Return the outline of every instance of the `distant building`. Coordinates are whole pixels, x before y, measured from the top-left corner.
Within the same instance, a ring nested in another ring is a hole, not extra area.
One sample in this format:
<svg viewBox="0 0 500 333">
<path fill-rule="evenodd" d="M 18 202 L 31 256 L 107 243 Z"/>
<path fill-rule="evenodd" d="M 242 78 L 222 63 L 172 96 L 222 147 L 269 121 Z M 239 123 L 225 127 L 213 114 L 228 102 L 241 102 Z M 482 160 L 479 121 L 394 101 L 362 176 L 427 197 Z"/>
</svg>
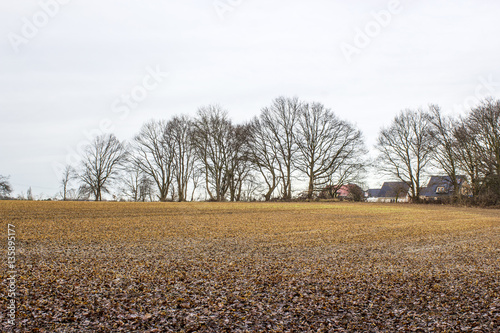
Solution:
<svg viewBox="0 0 500 333">
<path fill-rule="evenodd" d="M 348 198 L 350 194 L 350 190 L 348 185 L 343 185 L 338 189 L 337 189 L 336 193 L 336 197 L 339 198 L 346 199 Z"/>
<path fill-rule="evenodd" d="M 429 181 L 427 187 L 421 189 L 420 194 L 420 198 L 424 200 L 436 200 L 451 197 L 455 191 L 453 182 L 449 176 L 432 176 Z M 465 196 L 470 195 L 470 188 L 468 184 L 465 176 L 457 176 L 457 181 L 459 188 L 458 193 Z"/>
<path fill-rule="evenodd" d="M 379 197 L 379 196 L 381 189 L 369 189 L 367 192 L 367 197 L 370 198 L 375 198 Z"/>
<path fill-rule="evenodd" d="M 325 199 L 330 199 L 335 198 L 343 200 L 347 200 L 360 201 L 364 200 L 364 192 L 361 187 L 355 184 L 349 183 L 350 184 L 338 186 L 332 185 L 325 186 L 319 194 L 319 197 Z"/>
<path fill-rule="evenodd" d="M 367 202 L 409 202 L 409 197 L 408 193 L 409 189 L 409 185 L 404 182 L 384 182 L 384 183 L 381 189 L 369 189 Z"/>
<path fill-rule="evenodd" d="M 339 188 L 336 192 L 336 197 L 343 200 L 363 201 L 364 199 L 364 192 L 361 187 L 356 184 L 355 184 L 349 183 L 351 184 L 344 185 Z"/>
</svg>

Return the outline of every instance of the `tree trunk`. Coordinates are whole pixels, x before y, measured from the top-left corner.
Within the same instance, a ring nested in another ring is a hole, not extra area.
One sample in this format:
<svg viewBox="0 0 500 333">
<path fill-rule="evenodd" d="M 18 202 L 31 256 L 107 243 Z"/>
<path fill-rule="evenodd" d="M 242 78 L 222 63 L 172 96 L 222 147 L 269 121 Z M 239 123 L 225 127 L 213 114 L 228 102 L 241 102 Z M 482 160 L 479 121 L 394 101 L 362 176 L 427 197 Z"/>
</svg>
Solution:
<svg viewBox="0 0 500 333">
<path fill-rule="evenodd" d="M 314 179 L 311 175 L 309 178 L 308 195 L 308 199 L 312 199 L 314 188 Z"/>
</svg>

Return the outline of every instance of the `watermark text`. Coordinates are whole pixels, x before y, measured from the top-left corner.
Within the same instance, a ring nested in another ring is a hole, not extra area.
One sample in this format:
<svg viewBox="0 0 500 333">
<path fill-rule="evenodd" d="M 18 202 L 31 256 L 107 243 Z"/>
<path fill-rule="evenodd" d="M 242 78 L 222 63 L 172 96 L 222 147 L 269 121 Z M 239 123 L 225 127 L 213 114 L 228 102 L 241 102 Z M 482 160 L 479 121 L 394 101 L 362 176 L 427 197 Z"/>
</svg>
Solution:
<svg viewBox="0 0 500 333">
<path fill-rule="evenodd" d="M 7 36 L 12 48 L 16 53 L 20 52 L 22 46 L 27 44 L 39 35 L 40 31 L 48 25 L 51 20 L 59 14 L 61 7 L 69 3 L 72 0 L 43 0 L 39 1 L 39 9 L 30 17 L 21 17 L 22 24 L 19 33 L 11 32 Z"/>
<path fill-rule="evenodd" d="M 394 16 L 400 14 L 403 9 L 400 0 L 390 0 L 386 8 L 376 12 L 371 12 L 372 20 L 368 21 L 363 28 L 356 27 L 354 37 L 352 43 L 344 42 L 340 43 L 340 48 L 347 62 L 352 64 L 353 57 L 362 53 L 362 51 L 370 45 L 374 39 L 380 35 L 384 29 L 390 25 Z"/>
<path fill-rule="evenodd" d="M 13 326 L 15 325 L 16 313 L 16 293 L 17 289 L 16 278 L 17 274 L 16 267 L 16 234 L 15 225 L 11 224 L 8 224 L 7 229 L 7 264 L 8 268 L 6 281 L 7 283 L 7 314 L 6 319 L 8 325 Z"/>
</svg>

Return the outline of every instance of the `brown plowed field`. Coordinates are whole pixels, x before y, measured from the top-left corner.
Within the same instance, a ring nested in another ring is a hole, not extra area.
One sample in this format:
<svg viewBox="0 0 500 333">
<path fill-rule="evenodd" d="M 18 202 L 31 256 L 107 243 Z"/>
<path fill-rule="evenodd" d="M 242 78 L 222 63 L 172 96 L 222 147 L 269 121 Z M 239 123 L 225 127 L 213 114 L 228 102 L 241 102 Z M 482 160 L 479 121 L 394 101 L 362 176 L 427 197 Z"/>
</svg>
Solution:
<svg viewBox="0 0 500 333">
<path fill-rule="evenodd" d="M 16 226 L 16 324 L 18 332 L 240 332 L 248 331 L 291 332 L 398 331 L 443 332 L 458 331 L 496 332 L 500 324 L 500 211 L 425 205 L 326 203 L 112 203 L 72 202 L 4 202 L 0 206 L 4 244 L 2 254 L 7 264 L 7 224 Z M 5 281 L 1 295 L 1 314 L 3 331 L 8 331 Z M 3 282 L 7 277 L 6 263 L 0 274 Z"/>
</svg>

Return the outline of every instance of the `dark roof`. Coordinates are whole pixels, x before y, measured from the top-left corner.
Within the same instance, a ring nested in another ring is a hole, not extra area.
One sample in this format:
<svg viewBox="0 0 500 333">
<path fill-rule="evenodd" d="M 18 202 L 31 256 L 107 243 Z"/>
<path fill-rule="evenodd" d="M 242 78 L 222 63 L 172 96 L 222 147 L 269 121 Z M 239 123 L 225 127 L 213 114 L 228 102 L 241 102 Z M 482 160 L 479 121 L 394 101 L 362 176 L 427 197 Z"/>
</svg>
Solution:
<svg viewBox="0 0 500 333">
<path fill-rule="evenodd" d="M 370 189 L 366 192 L 368 192 L 368 196 L 371 197 L 378 197 L 381 190 L 382 189 Z"/>
<path fill-rule="evenodd" d="M 409 189 L 409 185 L 404 182 L 385 182 L 380 190 L 374 190 L 376 194 L 372 196 L 374 197 L 402 197 L 406 195 Z"/>
<path fill-rule="evenodd" d="M 421 196 L 430 197 L 439 197 L 452 195 L 454 191 L 454 187 L 451 178 L 448 176 L 431 176 L 427 187 L 421 189 L 420 194 Z M 466 180 L 465 176 L 457 176 L 457 180 L 460 187 Z M 437 187 L 444 187 L 444 191 L 441 193 L 437 193 Z"/>
</svg>

